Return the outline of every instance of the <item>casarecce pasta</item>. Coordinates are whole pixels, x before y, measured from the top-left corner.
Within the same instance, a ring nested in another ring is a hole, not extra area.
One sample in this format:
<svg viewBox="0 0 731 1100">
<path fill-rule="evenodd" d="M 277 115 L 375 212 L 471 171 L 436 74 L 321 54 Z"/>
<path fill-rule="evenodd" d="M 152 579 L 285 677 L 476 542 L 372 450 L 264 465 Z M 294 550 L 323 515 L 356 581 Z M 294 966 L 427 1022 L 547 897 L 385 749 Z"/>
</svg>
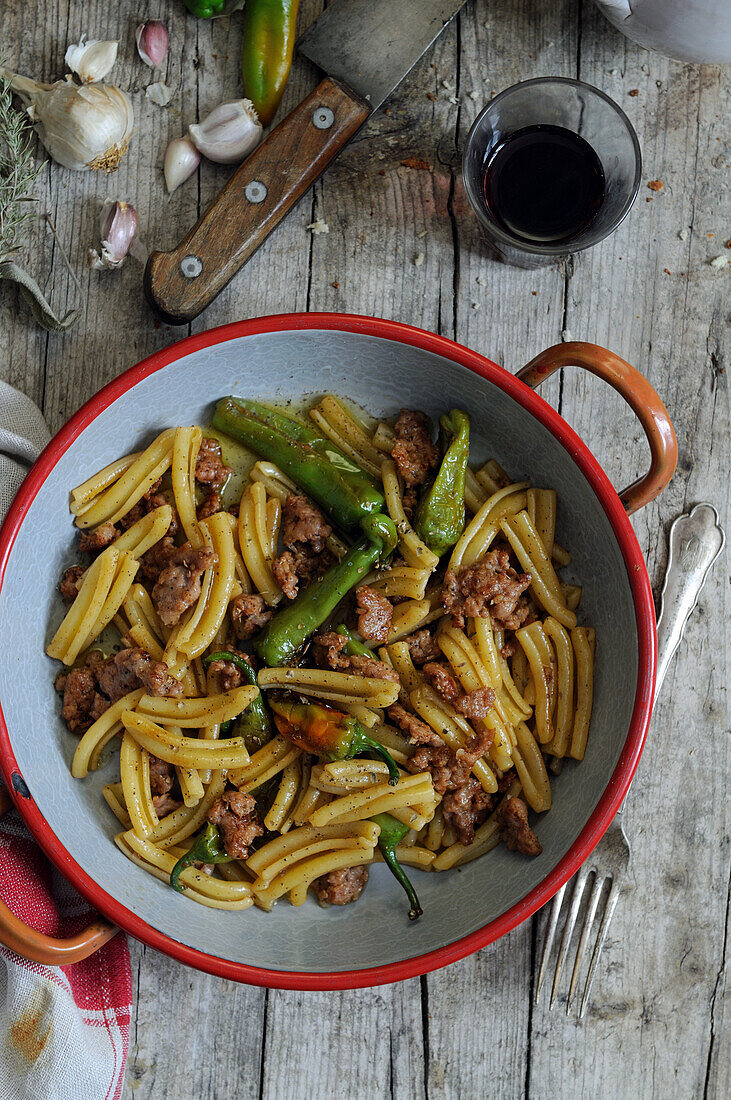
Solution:
<svg viewBox="0 0 731 1100">
<path fill-rule="evenodd" d="M 484 856 L 502 841 L 522 855 L 540 855 L 541 844 L 527 816 L 552 807 L 549 771 L 559 771 L 565 759 L 583 760 L 591 721 L 596 636 L 591 626 L 579 625 L 582 586 L 557 574 L 571 557 L 556 541 L 559 502 L 555 490 L 512 479 L 496 460 L 470 467 L 469 419 L 457 409 L 441 417 L 438 442 L 424 413 L 403 409 L 394 424 L 357 414 L 341 399 L 329 394 L 299 415 L 236 397 L 220 400 L 212 427 L 167 427 L 144 450 L 113 460 L 70 492 L 70 510 L 80 531 L 80 561 L 66 569 L 60 587 L 68 606 L 46 649 L 63 667 L 56 680 L 66 725 L 78 738 L 71 771 L 80 781 L 101 766 L 116 770 L 102 792 L 120 827 L 116 846 L 130 861 L 204 906 L 235 910 L 256 906 L 268 911 L 284 896 L 300 907 L 311 889 L 323 905 L 357 900 L 374 863 L 385 862 L 408 894 L 412 919 L 422 910 L 404 866 L 425 872 L 449 871 Z M 252 451 L 253 459 L 235 497 L 225 460 L 229 436 Z"/>
</svg>

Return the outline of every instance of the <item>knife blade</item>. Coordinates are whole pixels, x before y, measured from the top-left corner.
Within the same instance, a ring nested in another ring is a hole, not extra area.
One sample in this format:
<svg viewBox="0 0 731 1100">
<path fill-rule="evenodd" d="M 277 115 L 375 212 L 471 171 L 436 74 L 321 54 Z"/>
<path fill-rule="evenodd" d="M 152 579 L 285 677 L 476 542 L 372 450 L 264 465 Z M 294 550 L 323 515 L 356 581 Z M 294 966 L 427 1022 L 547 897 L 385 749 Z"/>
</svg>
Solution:
<svg viewBox="0 0 731 1100">
<path fill-rule="evenodd" d="M 170 252 L 151 252 L 144 273 L 144 293 L 155 311 L 169 324 L 186 324 L 210 304 L 415 64 L 467 0 L 335 0 L 302 37 L 299 50 L 327 73 L 316 89 L 285 118 L 240 166 L 182 242 Z"/>
<path fill-rule="evenodd" d="M 375 111 L 405 77 L 462 7 L 466 0 L 368 0 L 337 0 L 328 7 L 303 35 L 297 45 L 298 52 L 305 56 L 330 76 L 341 81 L 367 101 Z"/>
</svg>

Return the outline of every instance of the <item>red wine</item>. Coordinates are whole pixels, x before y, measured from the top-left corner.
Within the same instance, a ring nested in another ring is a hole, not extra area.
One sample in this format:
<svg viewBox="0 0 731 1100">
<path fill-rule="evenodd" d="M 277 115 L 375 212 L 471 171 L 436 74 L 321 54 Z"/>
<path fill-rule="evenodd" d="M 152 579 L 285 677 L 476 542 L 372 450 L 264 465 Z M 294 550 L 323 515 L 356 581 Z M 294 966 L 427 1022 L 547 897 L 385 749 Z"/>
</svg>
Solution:
<svg viewBox="0 0 731 1100">
<path fill-rule="evenodd" d="M 514 132 L 490 150 L 487 154 L 483 170 L 483 191 L 488 210 L 502 228 L 513 236 L 532 243 L 558 243 L 570 240 L 588 227 L 601 207 L 605 192 L 605 178 L 601 163 L 594 149 L 579 135 L 565 128 L 551 125 L 534 125 Z"/>
</svg>

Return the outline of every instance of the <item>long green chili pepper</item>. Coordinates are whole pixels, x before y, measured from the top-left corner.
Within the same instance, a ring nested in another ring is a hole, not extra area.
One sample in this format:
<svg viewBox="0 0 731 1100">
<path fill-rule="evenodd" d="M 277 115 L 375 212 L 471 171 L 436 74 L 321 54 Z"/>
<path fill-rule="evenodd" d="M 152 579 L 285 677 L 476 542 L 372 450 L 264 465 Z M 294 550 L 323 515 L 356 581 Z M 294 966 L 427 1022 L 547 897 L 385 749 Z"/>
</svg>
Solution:
<svg viewBox="0 0 731 1100">
<path fill-rule="evenodd" d="M 246 0 L 244 19 L 244 34 L 242 60 L 242 72 L 245 94 L 252 102 L 263 125 L 267 126 L 273 119 L 285 88 L 291 67 L 299 0 Z"/>
<path fill-rule="evenodd" d="M 356 586 L 378 561 L 392 551 L 397 541 L 396 529 L 391 520 L 385 517 L 378 517 L 382 522 L 384 539 L 375 541 L 364 538 L 349 549 L 345 556 L 299 594 L 292 603 L 278 611 L 254 640 L 255 652 L 267 667 L 276 667 L 290 663 L 297 650 L 326 620 L 351 589 Z"/>
<path fill-rule="evenodd" d="M 274 463 L 323 508 L 330 518 L 340 527 L 350 531 L 362 525 L 368 533 L 367 518 L 384 507 L 384 496 L 365 472 L 355 463 L 337 450 L 332 443 L 299 421 L 255 401 L 226 397 L 218 402 L 213 420 L 214 426 L 245 445 L 265 459 Z"/>
<path fill-rule="evenodd" d="M 206 827 L 198 836 L 187 853 L 180 857 L 170 873 L 170 885 L 176 890 L 182 893 L 182 887 L 179 881 L 181 872 L 187 867 L 197 862 L 215 864 L 230 862 L 232 857 L 227 854 L 224 848 L 217 827 L 209 822 Z"/>
<path fill-rule="evenodd" d="M 416 920 L 423 912 L 414 888 L 398 860 L 396 856 L 396 848 L 409 831 L 409 826 L 397 820 L 387 813 L 382 813 L 374 816 L 371 820 L 377 824 L 381 830 L 378 840 L 378 846 L 383 856 L 385 862 L 406 893 L 410 904 L 409 920 Z"/>
<path fill-rule="evenodd" d="M 191 13 L 199 18 L 208 19 L 223 13 L 226 5 L 226 0 L 183 0 L 185 6 Z"/>
<path fill-rule="evenodd" d="M 357 655 L 364 656 L 373 657 L 374 655 L 372 651 L 358 639 L 355 636 L 343 623 L 336 627 L 336 633 L 337 633 L 347 638 L 347 644 L 343 647 L 346 655 L 353 656 Z"/>
<path fill-rule="evenodd" d="M 284 700 L 273 700 L 270 705 L 274 713 L 274 720 L 281 735 L 306 752 L 315 754 L 327 760 L 345 760 L 367 751 L 375 752 L 387 765 L 389 774 L 389 785 L 397 785 L 400 775 L 397 765 L 388 750 L 369 735 L 357 720 L 351 716 L 335 709 L 316 704 L 291 702 Z"/>
<path fill-rule="evenodd" d="M 274 735 L 271 719 L 261 691 L 240 715 L 233 719 L 225 731 L 226 736 L 237 736 L 242 737 L 250 754 L 255 752 L 269 742 Z M 241 654 L 229 651 L 220 651 L 207 656 L 202 660 L 205 668 L 214 661 L 221 660 L 230 661 L 239 669 L 246 683 L 257 687 L 257 678 L 254 670 Z M 225 733 L 223 724 L 220 733 Z"/>
<path fill-rule="evenodd" d="M 457 542 L 465 527 L 465 505 L 464 501 L 466 472 L 469 454 L 469 417 L 457 408 L 439 419 L 443 437 L 449 441 L 439 471 L 430 486 L 424 492 L 419 504 L 414 525 L 416 532 L 429 549 L 440 557 Z"/>
</svg>

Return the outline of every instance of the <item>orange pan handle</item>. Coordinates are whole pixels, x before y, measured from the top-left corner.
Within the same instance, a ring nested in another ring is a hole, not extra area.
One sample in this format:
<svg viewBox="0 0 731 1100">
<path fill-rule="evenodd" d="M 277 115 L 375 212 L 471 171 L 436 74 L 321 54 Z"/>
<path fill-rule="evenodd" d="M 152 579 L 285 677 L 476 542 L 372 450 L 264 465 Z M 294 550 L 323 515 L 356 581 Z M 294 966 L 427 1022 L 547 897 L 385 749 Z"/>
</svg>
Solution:
<svg viewBox="0 0 731 1100">
<path fill-rule="evenodd" d="M 677 466 L 677 440 L 673 426 L 665 406 L 646 378 L 635 368 L 614 353 L 598 345 L 584 342 L 566 342 L 546 349 L 518 372 L 517 377 L 532 388 L 536 388 L 556 371 L 564 366 L 579 366 L 607 382 L 624 398 L 640 421 L 645 432 L 651 451 L 651 464 L 648 472 L 619 494 L 621 500 L 628 514 L 632 514 L 655 498 L 669 482 Z"/>
<path fill-rule="evenodd" d="M 64 938 L 54 938 L 35 931 L 21 921 L 4 903 L 0 900 L 0 943 L 24 958 L 44 965 L 68 965 L 87 958 L 117 934 L 119 929 L 100 918 L 72 937 Z M 0 782 L 0 816 L 12 807 L 12 801 L 5 787 Z"/>
</svg>

